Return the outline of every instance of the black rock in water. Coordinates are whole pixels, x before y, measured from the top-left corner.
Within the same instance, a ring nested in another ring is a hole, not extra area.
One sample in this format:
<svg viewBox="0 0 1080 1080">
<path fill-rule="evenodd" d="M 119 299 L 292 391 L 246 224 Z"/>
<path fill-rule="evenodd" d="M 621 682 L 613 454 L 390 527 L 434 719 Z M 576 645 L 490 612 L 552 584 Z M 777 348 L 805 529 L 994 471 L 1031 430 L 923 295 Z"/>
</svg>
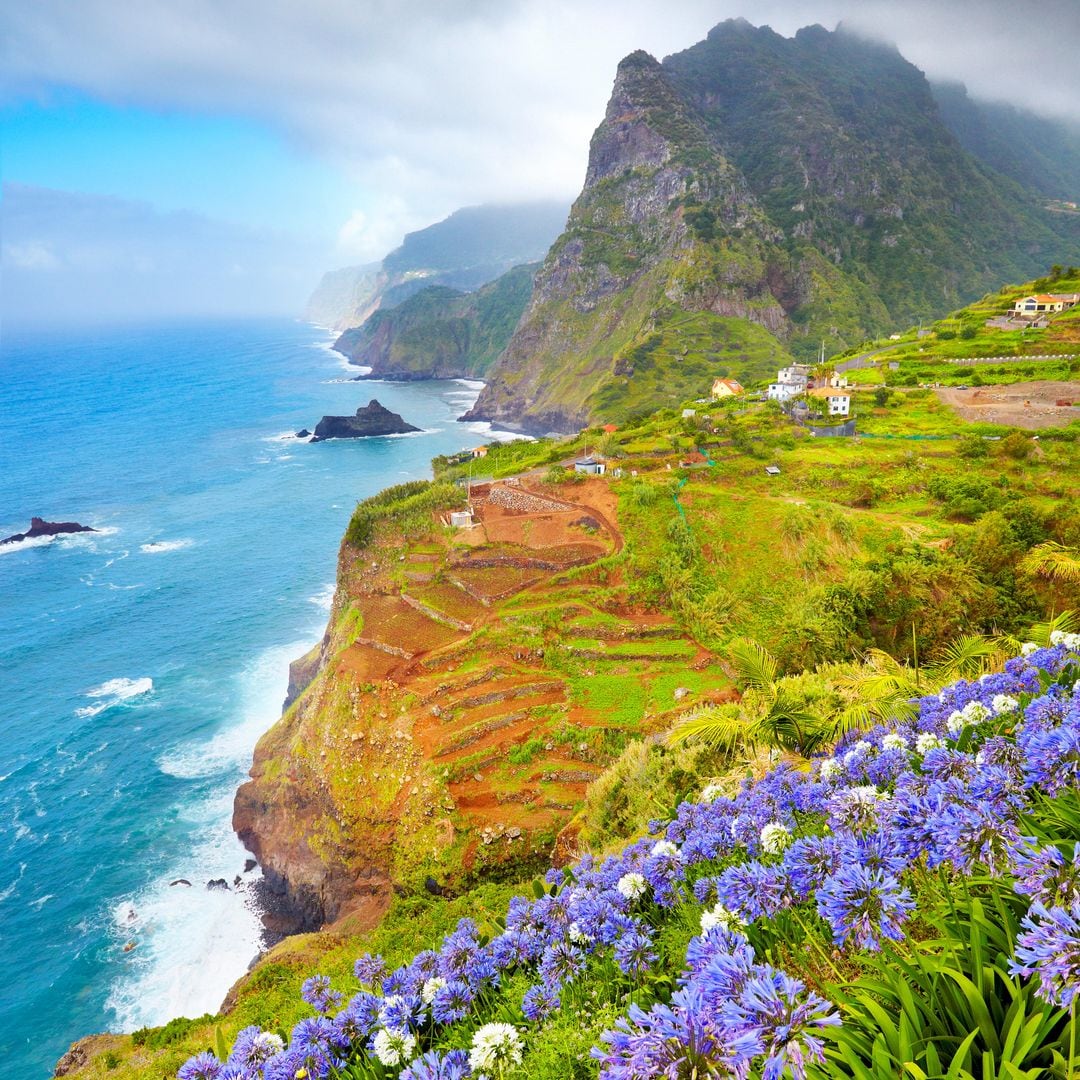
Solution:
<svg viewBox="0 0 1080 1080">
<path fill-rule="evenodd" d="M 355 416 L 324 416 L 317 425 L 311 441 L 316 442 L 332 439 L 341 439 L 371 437 L 414 432 L 421 430 L 403 420 L 401 416 L 388 410 L 373 398 L 367 406 L 358 409 Z"/>
<path fill-rule="evenodd" d="M 296 438 L 311 438 L 312 432 L 305 428 L 304 428 L 294 434 Z"/>
<path fill-rule="evenodd" d="M 228 882 L 222 878 L 212 879 L 206 883 L 207 890 L 223 889 L 228 891 L 229 887 Z"/>
<path fill-rule="evenodd" d="M 27 532 L 15 534 L 0 540 L 0 544 L 16 543 L 27 539 L 71 533 L 92 532 L 97 530 L 75 522 L 49 522 L 39 517 L 32 517 L 30 528 Z"/>
<path fill-rule="evenodd" d="M 190 887 L 191 883 L 188 879 L 179 878 L 170 882 L 170 887 L 177 886 L 186 886 Z"/>
<path fill-rule="evenodd" d="M 248 873 L 255 869 L 257 865 L 256 859 L 249 858 L 245 860 L 244 869 L 244 873 Z"/>
</svg>

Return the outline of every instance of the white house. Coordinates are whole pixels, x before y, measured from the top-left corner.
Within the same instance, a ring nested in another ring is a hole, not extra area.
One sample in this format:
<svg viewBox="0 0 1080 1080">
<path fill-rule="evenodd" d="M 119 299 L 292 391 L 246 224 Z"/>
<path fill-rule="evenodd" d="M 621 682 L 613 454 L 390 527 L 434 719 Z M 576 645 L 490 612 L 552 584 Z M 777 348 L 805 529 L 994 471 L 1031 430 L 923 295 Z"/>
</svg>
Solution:
<svg viewBox="0 0 1080 1080">
<path fill-rule="evenodd" d="M 580 474 L 591 475 L 604 475 L 606 468 L 605 462 L 590 456 L 579 460 L 575 461 L 574 466 L 575 471 Z"/>
<path fill-rule="evenodd" d="M 1066 308 L 1066 300 L 1050 294 L 1040 294 L 1025 297 L 1015 302 L 1014 311 L 1021 314 L 1032 315 L 1060 312 Z"/>
<path fill-rule="evenodd" d="M 825 401 L 828 416 L 848 416 L 850 412 L 851 395 L 848 391 L 826 387 L 809 390 L 808 396 Z"/>
<path fill-rule="evenodd" d="M 783 403 L 797 396 L 806 393 L 808 381 L 807 375 L 790 375 L 788 369 L 784 369 L 780 372 L 780 376 L 789 375 L 787 379 L 782 377 L 776 382 L 768 385 L 767 398 Z"/>
</svg>

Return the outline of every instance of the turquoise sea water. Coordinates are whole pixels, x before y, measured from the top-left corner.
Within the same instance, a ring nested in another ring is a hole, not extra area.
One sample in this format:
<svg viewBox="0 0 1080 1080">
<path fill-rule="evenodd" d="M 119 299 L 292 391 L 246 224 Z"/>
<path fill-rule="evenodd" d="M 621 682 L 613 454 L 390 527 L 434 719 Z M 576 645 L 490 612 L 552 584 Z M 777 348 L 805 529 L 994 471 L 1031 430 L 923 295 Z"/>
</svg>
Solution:
<svg viewBox="0 0 1080 1080">
<path fill-rule="evenodd" d="M 429 458 L 490 438 L 485 426 L 454 423 L 475 397 L 478 383 L 354 384 L 321 330 L 284 320 L 3 333 L 0 358 L 0 537 L 27 529 L 31 515 L 90 524 L 101 532 L 0 549 L 0 943 L 8 973 L 0 1000 L 0 1059 L 20 1077 L 43 1080 L 72 1039 L 99 1030 L 127 1030 L 213 1010 L 259 948 L 259 924 L 241 889 L 207 891 L 206 881 L 243 875 L 246 854 L 229 829 L 232 794 L 244 777 L 254 743 L 279 715 L 289 661 L 318 640 L 326 620 L 340 538 L 355 501 L 390 484 L 430 475 Z M 352 412 L 372 396 L 425 431 L 416 435 L 311 445 L 285 436 L 329 413 Z"/>
</svg>

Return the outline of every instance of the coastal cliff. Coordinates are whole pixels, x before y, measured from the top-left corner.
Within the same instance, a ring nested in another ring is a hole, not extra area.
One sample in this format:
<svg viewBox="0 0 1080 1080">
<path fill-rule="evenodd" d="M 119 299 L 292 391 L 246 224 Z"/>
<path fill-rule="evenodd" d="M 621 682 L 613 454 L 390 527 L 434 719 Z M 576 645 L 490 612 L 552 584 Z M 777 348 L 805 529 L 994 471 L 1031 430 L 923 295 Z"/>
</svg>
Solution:
<svg viewBox="0 0 1080 1080">
<path fill-rule="evenodd" d="M 235 796 L 234 828 L 261 865 L 274 901 L 270 929 L 279 932 L 309 930 L 347 918 L 350 926 L 370 926 L 380 917 L 394 893 L 454 893 L 476 880 L 520 873 L 547 860 L 558 833 L 613 750 L 601 714 L 575 703 L 572 682 L 507 608 L 522 594 L 571 615 L 578 588 L 559 576 L 603 558 L 621 545 L 608 487 L 599 481 L 576 488 L 572 497 L 515 484 L 473 485 L 471 501 L 475 525 L 452 532 L 446 528 L 449 513 L 462 505 L 463 491 L 454 484 L 407 483 L 360 505 L 340 551 L 337 588 L 327 633 L 320 645 L 295 665 L 286 712 L 256 747 L 250 779 Z"/>
</svg>

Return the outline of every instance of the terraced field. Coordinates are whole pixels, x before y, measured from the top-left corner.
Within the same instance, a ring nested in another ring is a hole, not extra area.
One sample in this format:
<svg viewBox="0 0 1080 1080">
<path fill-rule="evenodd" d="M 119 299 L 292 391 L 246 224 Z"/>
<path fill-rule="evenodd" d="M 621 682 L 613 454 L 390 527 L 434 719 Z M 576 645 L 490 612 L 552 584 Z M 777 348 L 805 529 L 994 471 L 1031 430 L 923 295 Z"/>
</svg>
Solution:
<svg viewBox="0 0 1080 1080">
<path fill-rule="evenodd" d="M 597 480 L 574 487 L 572 497 L 556 496 L 538 484 L 489 485 L 473 491 L 476 527 L 407 541 L 381 567 L 353 575 L 350 602 L 359 614 L 357 638 L 339 657 L 338 670 L 361 686 L 375 686 L 380 713 L 411 730 L 412 751 L 453 801 L 452 828 L 463 871 L 519 853 L 521 845 L 536 844 L 547 852 L 556 834 L 582 803 L 587 785 L 631 738 L 728 682 L 718 663 L 665 616 L 622 610 L 590 568 L 623 546 L 607 481 Z"/>
</svg>

